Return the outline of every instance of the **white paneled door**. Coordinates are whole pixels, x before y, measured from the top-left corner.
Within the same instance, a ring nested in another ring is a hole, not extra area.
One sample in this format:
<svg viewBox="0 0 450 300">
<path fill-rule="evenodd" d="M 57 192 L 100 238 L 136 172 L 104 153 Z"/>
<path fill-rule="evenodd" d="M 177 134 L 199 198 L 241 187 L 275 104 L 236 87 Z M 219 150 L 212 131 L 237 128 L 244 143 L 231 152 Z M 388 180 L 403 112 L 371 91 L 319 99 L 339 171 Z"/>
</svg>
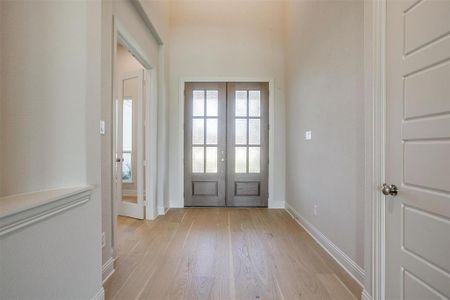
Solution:
<svg viewBox="0 0 450 300">
<path fill-rule="evenodd" d="M 387 1 L 387 127 L 386 180 L 389 186 L 383 190 L 386 196 L 386 299 L 450 299 L 450 0 Z M 398 187 L 398 195 L 393 190 L 392 184 Z"/>
</svg>

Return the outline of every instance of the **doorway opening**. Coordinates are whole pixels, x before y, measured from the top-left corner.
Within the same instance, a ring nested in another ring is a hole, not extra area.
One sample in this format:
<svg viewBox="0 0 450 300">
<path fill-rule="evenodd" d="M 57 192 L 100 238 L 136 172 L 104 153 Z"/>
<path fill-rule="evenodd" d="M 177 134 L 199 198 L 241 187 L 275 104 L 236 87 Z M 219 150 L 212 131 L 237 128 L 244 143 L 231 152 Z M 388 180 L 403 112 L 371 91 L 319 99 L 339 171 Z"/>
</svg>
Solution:
<svg viewBox="0 0 450 300">
<path fill-rule="evenodd" d="M 185 82 L 184 178 L 184 190 L 185 206 L 236 206 L 267 207 L 268 203 L 269 135 L 269 84 L 265 82 Z"/>
</svg>

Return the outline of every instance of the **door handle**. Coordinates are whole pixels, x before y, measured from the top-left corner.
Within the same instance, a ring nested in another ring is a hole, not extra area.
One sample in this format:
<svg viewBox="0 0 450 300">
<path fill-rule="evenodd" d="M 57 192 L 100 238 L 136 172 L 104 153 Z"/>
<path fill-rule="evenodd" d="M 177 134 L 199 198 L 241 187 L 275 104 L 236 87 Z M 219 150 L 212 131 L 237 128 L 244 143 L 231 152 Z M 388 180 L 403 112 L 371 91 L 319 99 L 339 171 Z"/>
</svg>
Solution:
<svg viewBox="0 0 450 300">
<path fill-rule="evenodd" d="M 117 163 L 122 162 L 125 160 L 122 158 L 116 158 L 116 160 L 115 160 Z"/>
<path fill-rule="evenodd" d="M 392 196 L 396 196 L 398 193 L 398 189 L 396 185 L 392 184 L 388 185 L 385 183 L 384 183 L 381 190 L 384 195 L 388 196 L 388 195 Z"/>
</svg>

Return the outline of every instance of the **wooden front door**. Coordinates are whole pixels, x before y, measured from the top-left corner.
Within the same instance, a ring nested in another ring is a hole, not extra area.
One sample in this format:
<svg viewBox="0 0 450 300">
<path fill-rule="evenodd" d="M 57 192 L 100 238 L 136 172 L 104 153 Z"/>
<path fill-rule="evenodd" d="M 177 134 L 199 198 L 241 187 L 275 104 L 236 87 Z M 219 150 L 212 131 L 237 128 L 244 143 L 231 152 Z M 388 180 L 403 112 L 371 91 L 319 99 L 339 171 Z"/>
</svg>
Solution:
<svg viewBox="0 0 450 300">
<path fill-rule="evenodd" d="M 215 83 L 211 82 L 203 83 L 186 83 L 185 90 L 185 183 L 185 206 L 267 206 L 268 195 L 268 83 L 227 83 L 223 82 Z"/>
</svg>

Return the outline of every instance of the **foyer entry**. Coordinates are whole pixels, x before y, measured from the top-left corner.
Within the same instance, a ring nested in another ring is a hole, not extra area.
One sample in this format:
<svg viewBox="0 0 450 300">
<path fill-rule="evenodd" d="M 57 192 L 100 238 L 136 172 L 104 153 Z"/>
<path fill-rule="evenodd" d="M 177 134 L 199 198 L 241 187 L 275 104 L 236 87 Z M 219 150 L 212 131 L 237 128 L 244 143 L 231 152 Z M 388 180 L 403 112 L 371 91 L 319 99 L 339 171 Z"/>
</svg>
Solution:
<svg viewBox="0 0 450 300">
<path fill-rule="evenodd" d="M 268 168 L 269 120 L 268 102 L 269 92 L 268 83 L 250 82 L 190 82 L 185 84 L 184 176 L 185 180 L 184 187 L 185 206 L 247 206 L 266 207 L 268 202 Z"/>
</svg>

